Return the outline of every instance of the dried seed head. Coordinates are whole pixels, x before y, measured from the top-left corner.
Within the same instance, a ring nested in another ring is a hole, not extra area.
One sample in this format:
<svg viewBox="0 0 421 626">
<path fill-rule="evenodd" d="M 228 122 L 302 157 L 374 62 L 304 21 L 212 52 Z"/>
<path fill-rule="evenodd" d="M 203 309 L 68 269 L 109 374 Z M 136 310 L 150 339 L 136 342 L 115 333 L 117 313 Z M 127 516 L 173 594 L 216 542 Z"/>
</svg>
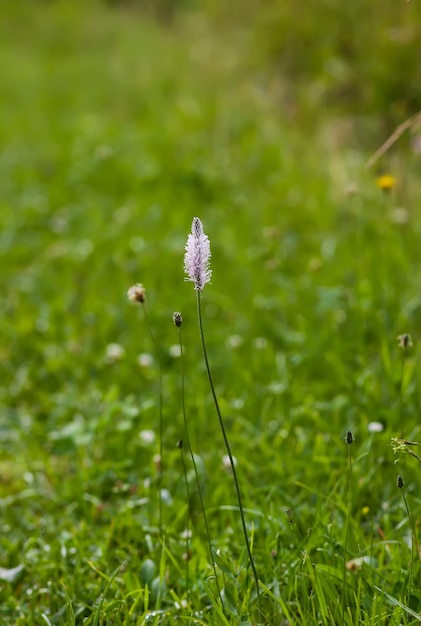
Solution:
<svg viewBox="0 0 421 626">
<path fill-rule="evenodd" d="M 400 475 L 398 475 L 397 480 L 397 487 L 401 489 L 402 489 L 404 485 L 404 481 L 402 476 Z"/>
<path fill-rule="evenodd" d="M 180 449 L 184 448 L 183 447 L 183 440 L 181 439 L 180 438 L 177 442 L 177 447 Z"/>
<path fill-rule="evenodd" d="M 347 431 L 346 435 L 345 440 L 348 445 L 352 444 L 354 442 L 355 438 L 352 432 L 351 431 Z"/>
<path fill-rule="evenodd" d="M 413 342 L 411 337 L 409 334 L 405 333 L 398 336 L 397 339 L 399 347 L 400 347 L 405 350 L 413 346 Z"/>
<path fill-rule="evenodd" d="M 179 312 L 174 312 L 173 315 L 173 321 L 175 325 L 177 328 L 181 327 L 183 319 L 181 313 Z"/>
<path fill-rule="evenodd" d="M 144 303 L 145 301 L 145 290 L 142 284 L 141 283 L 137 283 L 129 288 L 127 295 L 128 299 L 134 302 L 139 303 Z"/>
</svg>

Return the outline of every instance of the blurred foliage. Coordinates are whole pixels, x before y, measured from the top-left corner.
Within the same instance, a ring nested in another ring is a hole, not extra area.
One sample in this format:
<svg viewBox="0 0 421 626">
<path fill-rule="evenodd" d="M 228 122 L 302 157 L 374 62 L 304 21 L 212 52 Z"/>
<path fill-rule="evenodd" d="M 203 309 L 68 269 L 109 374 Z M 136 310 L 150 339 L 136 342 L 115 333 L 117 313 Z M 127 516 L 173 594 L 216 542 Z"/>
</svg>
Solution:
<svg viewBox="0 0 421 626">
<path fill-rule="evenodd" d="M 382 115 L 386 119 L 394 122 L 408 116 L 421 106 L 421 6 L 419 2 L 407 2 L 392 0 L 384 0 L 381 5 L 360 0 L 349 3 L 336 0 L 309 0 L 304 7 L 301 3 L 269 0 L 262 3 L 252 3 L 256 18 L 255 34 L 257 47 L 263 59 L 268 61 L 287 80 L 287 92 L 310 104 L 333 104 L 348 112 Z"/>
<path fill-rule="evenodd" d="M 421 108 L 421 3 L 417 0 L 385 0 L 381 3 L 369 3 L 364 0 L 345 2 L 338 0 L 308 0 L 304 3 L 291 0 L 234 0 L 228 3 L 212 0 L 201 2 L 193 0 L 107 0 L 114 5 L 137 7 L 146 10 L 159 18 L 167 21 L 186 10 L 198 9 L 214 22 L 218 29 L 241 32 L 249 39 L 248 51 L 250 64 L 272 81 L 278 80 L 277 91 L 281 106 L 292 116 L 313 112 L 316 117 L 319 108 L 328 106 L 333 112 L 367 118 L 372 128 L 374 121 L 381 119 L 381 132 L 386 132 Z"/>
</svg>

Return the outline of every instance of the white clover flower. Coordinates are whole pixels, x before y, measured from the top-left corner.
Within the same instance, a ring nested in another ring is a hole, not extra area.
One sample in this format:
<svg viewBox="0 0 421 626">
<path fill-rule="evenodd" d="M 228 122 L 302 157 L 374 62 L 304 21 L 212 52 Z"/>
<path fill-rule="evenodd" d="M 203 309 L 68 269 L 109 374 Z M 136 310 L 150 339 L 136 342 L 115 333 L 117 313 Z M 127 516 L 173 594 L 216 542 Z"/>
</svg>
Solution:
<svg viewBox="0 0 421 626">
<path fill-rule="evenodd" d="M 145 290 L 142 284 L 141 283 L 137 283 L 129 288 L 127 295 L 128 299 L 134 302 L 139 303 L 144 303 L 145 301 Z"/>
<path fill-rule="evenodd" d="M 181 355 L 181 349 L 179 344 L 175 344 L 171 346 L 170 346 L 168 351 L 169 355 L 173 358 L 179 358 Z"/>
<path fill-rule="evenodd" d="M 384 430 L 384 426 L 381 422 L 377 421 L 372 421 L 368 423 L 368 431 L 372 433 L 378 433 L 383 431 Z"/>
<path fill-rule="evenodd" d="M 151 354 L 147 353 L 142 353 L 138 355 L 137 361 L 139 366 L 143 368 L 147 368 L 152 366 L 153 362 L 153 358 Z"/>
<path fill-rule="evenodd" d="M 154 442 L 156 437 L 155 432 L 152 430 L 142 430 L 139 434 L 140 439 L 146 444 L 149 444 Z"/>
<path fill-rule="evenodd" d="M 106 346 L 105 352 L 106 360 L 110 363 L 116 362 L 121 359 L 125 356 L 125 351 L 124 347 L 117 343 L 111 343 Z"/>
</svg>

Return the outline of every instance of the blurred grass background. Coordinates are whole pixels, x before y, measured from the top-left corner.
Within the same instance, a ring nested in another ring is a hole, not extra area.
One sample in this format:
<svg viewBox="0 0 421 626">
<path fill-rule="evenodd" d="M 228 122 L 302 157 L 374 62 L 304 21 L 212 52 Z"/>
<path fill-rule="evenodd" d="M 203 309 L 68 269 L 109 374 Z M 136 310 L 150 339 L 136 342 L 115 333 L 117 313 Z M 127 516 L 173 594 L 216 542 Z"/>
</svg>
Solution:
<svg viewBox="0 0 421 626">
<path fill-rule="evenodd" d="M 154 521 L 153 495 L 146 482 L 155 476 L 156 442 L 148 446 L 138 432 L 157 427 L 156 358 L 146 367 L 138 364 L 139 353 L 153 353 L 142 317 L 125 301 L 128 286 L 143 281 L 164 371 L 166 437 L 169 471 L 164 480 L 175 501 L 168 507 L 178 533 L 184 526 L 181 472 L 173 445 L 183 431 L 179 399 L 179 363 L 170 350 L 178 340 L 170 318 L 174 309 L 183 312 L 189 409 L 196 452 L 205 460 L 204 480 L 212 499 L 214 533 L 227 548 L 231 515 L 218 510 L 233 496 L 223 479 L 217 431 L 201 364 L 191 284 L 184 284 L 182 256 L 192 217 L 199 215 L 212 242 L 214 279 L 204 295 L 209 348 L 223 408 L 247 489 L 247 505 L 263 513 L 256 523 L 264 529 L 254 547 L 261 563 L 272 573 L 271 549 L 288 533 L 279 512 L 289 505 L 297 509 L 302 534 L 313 523 L 315 550 L 319 540 L 330 542 L 320 559 L 335 560 L 337 539 L 325 526 L 333 520 L 339 536 L 343 520 L 343 434 L 349 427 L 357 431 L 359 481 L 353 520 L 360 534 L 352 547 L 369 542 L 373 518 L 392 537 L 401 515 L 389 442 L 392 435 L 419 436 L 418 345 L 405 363 L 405 407 L 398 400 L 402 359 L 394 339 L 400 332 L 417 332 L 421 323 L 421 270 L 419 260 L 419 129 L 413 127 L 369 172 L 363 168 L 368 158 L 398 124 L 421 109 L 420 1 L 369 3 L 255 1 L 44 2 L 3 0 L 0 11 L 0 113 L 0 259 L 1 319 L 0 323 L 1 483 L 4 519 L 1 546 L 4 568 L 24 562 L 26 574 L 2 587 L 4 620 L 31 618 L 36 625 L 47 605 L 59 624 L 64 604 L 61 577 L 82 614 L 102 585 L 86 561 L 91 558 L 107 573 L 128 559 L 124 594 L 145 584 L 137 577 L 139 560 L 152 557 L 146 535 Z M 375 177 L 381 170 L 393 174 L 397 181 L 388 194 L 375 187 Z M 124 357 L 113 360 L 106 349 L 113 342 L 124 348 Z M 377 438 L 366 430 L 372 420 L 380 420 L 385 430 Z M 399 569 L 387 571 L 391 585 L 403 578 Z M 416 470 L 405 468 L 416 487 Z M 183 549 L 173 536 L 173 553 Z M 266 462 L 255 465 L 256 452 Z"/>
</svg>

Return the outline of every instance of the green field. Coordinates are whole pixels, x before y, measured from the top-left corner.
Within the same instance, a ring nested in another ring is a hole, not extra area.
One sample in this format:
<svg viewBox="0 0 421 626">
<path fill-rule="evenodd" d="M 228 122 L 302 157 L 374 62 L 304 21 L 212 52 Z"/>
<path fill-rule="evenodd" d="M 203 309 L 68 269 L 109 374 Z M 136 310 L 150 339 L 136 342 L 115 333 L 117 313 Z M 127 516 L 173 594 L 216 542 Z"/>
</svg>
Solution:
<svg viewBox="0 0 421 626">
<path fill-rule="evenodd" d="M 421 127 L 415 123 L 369 168 L 367 161 L 398 125 L 421 109 L 420 2 L 388 2 L 381 16 L 356 0 L 353 9 L 335 2 L 309 3 L 306 10 L 282 0 L 232 2 L 76 2 L 4 1 L 0 10 L 0 291 L 0 625 L 258 625 L 407 625 L 421 622 L 420 482 L 421 442 L 420 334 L 421 330 Z M 203 357 L 193 284 L 184 280 L 184 247 L 195 216 L 200 218 L 211 244 L 213 277 L 201 295 L 204 331 L 215 391 L 235 459 L 246 524 L 259 582 L 259 598 L 249 563 L 234 486 Z M 129 302 L 126 291 L 137 282 L 145 286 L 145 305 Z M 186 441 L 190 438 L 209 529 L 207 536 L 196 477 Z M 183 359 L 172 312 L 181 311 Z M 416 443 L 397 449 L 392 437 Z M 406 334 L 412 338 L 403 348 L 396 337 Z"/>
</svg>

